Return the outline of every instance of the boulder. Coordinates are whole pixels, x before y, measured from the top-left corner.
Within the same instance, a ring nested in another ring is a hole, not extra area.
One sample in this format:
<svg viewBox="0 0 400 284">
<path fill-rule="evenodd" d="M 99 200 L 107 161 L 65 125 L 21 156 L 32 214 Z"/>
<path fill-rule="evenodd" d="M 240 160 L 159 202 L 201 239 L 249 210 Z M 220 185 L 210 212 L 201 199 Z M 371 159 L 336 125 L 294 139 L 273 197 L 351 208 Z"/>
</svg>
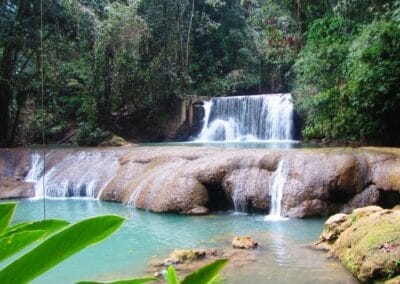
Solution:
<svg viewBox="0 0 400 284">
<path fill-rule="evenodd" d="M 332 216 L 325 222 L 324 229 L 320 237 L 320 240 L 325 242 L 326 241 L 330 243 L 337 239 L 340 234 L 350 225 L 350 222 L 345 223 L 349 219 L 347 214 L 340 213 Z M 342 224 L 347 223 L 344 225 Z"/>
<path fill-rule="evenodd" d="M 330 255 L 336 256 L 351 273 L 359 280 L 363 283 L 370 283 L 374 281 L 384 281 L 394 278 L 392 282 L 397 281 L 400 274 L 400 211 L 396 210 L 388 210 L 375 206 L 368 206 L 370 207 L 356 209 L 347 218 L 343 215 L 336 215 L 328 219 L 325 228 L 336 228 L 335 234 L 327 235 L 324 231 L 320 238 L 321 242 L 330 244 Z"/>
<path fill-rule="evenodd" d="M 236 236 L 232 241 L 232 247 L 238 249 L 254 249 L 258 247 L 258 243 L 249 236 Z"/>
<path fill-rule="evenodd" d="M 218 251 L 214 249 L 175 249 L 168 257 L 168 258 L 163 261 L 163 266 L 167 266 L 175 264 L 179 264 L 187 262 L 196 262 L 204 259 L 208 256 L 216 256 L 218 253 Z"/>
</svg>

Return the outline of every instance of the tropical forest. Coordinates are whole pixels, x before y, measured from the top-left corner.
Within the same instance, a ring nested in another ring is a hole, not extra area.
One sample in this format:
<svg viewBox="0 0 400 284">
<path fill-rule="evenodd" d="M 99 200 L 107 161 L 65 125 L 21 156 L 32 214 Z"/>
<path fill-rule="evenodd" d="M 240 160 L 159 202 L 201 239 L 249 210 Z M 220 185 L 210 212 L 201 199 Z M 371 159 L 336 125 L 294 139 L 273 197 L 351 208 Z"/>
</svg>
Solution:
<svg viewBox="0 0 400 284">
<path fill-rule="evenodd" d="M 230 283 L 375 283 L 400 284 L 400 0 L 13 0 L 0 0 L 0 283 L 133 283 L 203 284 Z"/>
</svg>

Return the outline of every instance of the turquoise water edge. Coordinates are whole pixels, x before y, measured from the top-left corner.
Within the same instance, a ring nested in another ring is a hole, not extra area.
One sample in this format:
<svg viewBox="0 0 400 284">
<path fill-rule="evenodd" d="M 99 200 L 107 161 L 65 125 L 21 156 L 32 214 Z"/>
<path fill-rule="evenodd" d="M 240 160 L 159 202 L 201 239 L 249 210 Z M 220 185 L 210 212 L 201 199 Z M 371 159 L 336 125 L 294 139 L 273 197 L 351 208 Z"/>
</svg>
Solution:
<svg viewBox="0 0 400 284">
<path fill-rule="evenodd" d="M 239 235 L 250 235 L 260 243 L 260 248 L 254 252 L 256 258 L 238 265 L 227 266 L 223 274 L 226 283 L 357 283 L 354 279 L 337 261 L 327 259 L 324 253 L 310 249 L 306 245 L 318 238 L 323 226 L 324 219 L 293 219 L 277 222 L 265 221 L 263 215 L 236 214 L 232 212 L 217 213 L 206 216 L 184 216 L 176 214 L 157 214 L 124 206 L 120 204 L 93 200 L 68 199 L 68 200 L 46 200 L 47 218 L 61 218 L 73 222 L 89 217 L 101 214 L 116 214 L 124 217 L 126 221 L 116 233 L 102 243 L 92 246 L 72 257 L 33 282 L 36 283 L 73 283 L 80 280 L 93 280 L 102 281 L 151 275 L 148 263 L 165 259 L 174 248 L 203 248 L 230 249 L 230 243 L 233 237 Z M 43 202 L 39 200 L 25 200 L 19 202 L 13 223 L 43 218 Z"/>
</svg>

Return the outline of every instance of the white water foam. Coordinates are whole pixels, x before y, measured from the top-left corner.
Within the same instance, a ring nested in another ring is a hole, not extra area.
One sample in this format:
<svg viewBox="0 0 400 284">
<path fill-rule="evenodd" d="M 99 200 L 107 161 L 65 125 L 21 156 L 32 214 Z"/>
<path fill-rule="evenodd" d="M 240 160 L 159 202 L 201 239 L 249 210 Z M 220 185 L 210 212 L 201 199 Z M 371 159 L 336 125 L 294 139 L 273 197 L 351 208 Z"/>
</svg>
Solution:
<svg viewBox="0 0 400 284">
<path fill-rule="evenodd" d="M 26 182 L 30 182 L 34 183 L 38 182 L 41 177 L 43 174 L 43 167 L 44 165 L 42 157 L 39 153 L 34 153 L 32 154 L 31 163 L 31 167 L 25 179 Z"/>
<path fill-rule="evenodd" d="M 96 152 L 79 152 L 77 153 L 70 153 L 46 171 L 45 175 L 43 175 L 43 161 L 41 156 L 35 152 L 32 156 L 32 166 L 26 178 L 27 181 L 36 182 L 35 187 L 35 198 L 43 198 L 45 193 L 46 198 L 88 198 L 92 199 L 99 198 L 103 189 L 111 180 L 116 174 L 118 167 L 118 160 L 116 156 L 110 153 Z M 43 186 L 43 178 L 44 180 L 44 189 Z"/>
<path fill-rule="evenodd" d="M 283 190 L 287 177 L 287 171 L 284 164 L 284 161 L 280 161 L 276 170 L 271 179 L 272 181 L 270 186 L 271 206 L 269 215 L 265 216 L 264 220 L 269 221 L 280 221 L 288 219 L 283 217 L 280 215 L 282 214 L 281 205 L 283 194 Z"/>
<path fill-rule="evenodd" d="M 292 94 L 267 94 L 265 95 L 226 97 L 214 98 L 209 102 L 204 103 L 205 116 L 203 122 L 203 127 L 198 137 L 197 142 L 227 141 L 264 141 L 293 142 L 293 132 L 294 128 L 293 117 L 293 109 Z"/>
</svg>

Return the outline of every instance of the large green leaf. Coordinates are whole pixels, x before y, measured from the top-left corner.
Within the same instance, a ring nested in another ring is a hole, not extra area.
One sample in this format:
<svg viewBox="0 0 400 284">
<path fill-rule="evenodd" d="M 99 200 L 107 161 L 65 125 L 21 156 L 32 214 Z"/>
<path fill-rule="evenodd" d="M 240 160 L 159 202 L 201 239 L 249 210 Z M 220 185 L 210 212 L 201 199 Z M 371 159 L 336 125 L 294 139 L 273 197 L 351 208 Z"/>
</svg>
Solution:
<svg viewBox="0 0 400 284">
<path fill-rule="evenodd" d="M 208 282 L 207 284 L 218 284 L 222 283 L 223 278 L 219 275 L 216 276 L 209 281 Z"/>
<path fill-rule="evenodd" d="M 157 281 L 159 281 L 159 279 L 154 277 L 143 277 L 145 278 L 141 278 L 126 280 L 121 280 L 109 282 L 103 282 L 85 281 L 81 281 L 75 284 L 139 284 Z"/>
<path fill-rule="evenodd" d="M 25 283 L 33 279 L 43 273 L 70 256 L 86 247 L 102 240 L 118 229 L 123 222 L 124 218 L 116 216 L 108 215 L 91 218 L 84 220 L 66 228 L 60 232 L 52 236 L 42 243 L 10 264 L 0 271 L 0 283 Z"/>
<path fill-rule="evenodd" d="M 49 234 L 61 229 L 69 224 L 67 221 L 61 220 L 54 220 L 50 219 L 48 220 L 36 221 L 18 224 L 14 226 L 10 227 L 0 235 L 0 239 L 1 238 L 14 234 L 25 231 L 32 231 L 41 230 L 49 232 L 47 233 Z"/>
<path fill-rule="evenodd" d="M 168 284 L 179 284 L 179 280 L 176 271 L 173 266 L 169 266 L 167 270 L 166 279 Z"/>
<path fill-rule="evenodd" d="M 45 220 L 41 221 L 33 222 L 19 224 L 9 228 L 0 235 L 0 261 L 18 252 L 25 247 L 31 244 L 41 238 L 45 238 L 47 236 L 59 230 L 69 224 L 68 222 L 61 220 Z"/>
<path fill-rule="evenodd" d="M 48 232 L 40 230 L 35 231 L 29 231 L 21 232 L 1 238 L 0 241 L 0 262 L 7 258 L 16 253 L 25 247 L 31 244 L 39 239 L 44 236 Z"/>
<path fill-rule="evenodd" d="M 10 222 L 12 217 L 15 210 L 16 204 L 14 203 L 4 203 L 0 204 L 0 233 L 1 233 L 6 230 Z"/>
<path fill-rule="evenodd" d="M 182 284 L 195 284 L 200 283 L 205 284 L 211 282 L 209 281 L 214 281 L 214 279 L 220 271 L 226 264 L 228 260 L 226 259 L 220 259 L 204 266 L 198 270 L 186 276 L 184 280 L 183 279 Z"/>
</svg>

